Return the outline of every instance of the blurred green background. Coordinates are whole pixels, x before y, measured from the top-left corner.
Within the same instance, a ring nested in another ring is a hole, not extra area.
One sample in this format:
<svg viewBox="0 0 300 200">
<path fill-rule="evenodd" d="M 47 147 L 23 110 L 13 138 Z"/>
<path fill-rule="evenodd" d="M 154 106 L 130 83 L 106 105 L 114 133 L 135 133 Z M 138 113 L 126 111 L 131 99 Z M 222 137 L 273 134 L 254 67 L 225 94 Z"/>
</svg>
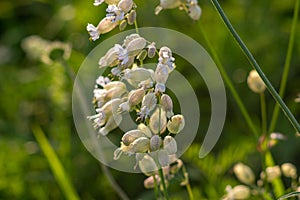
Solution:
<svg viewBox="0 0 300 200">
<path fill-rule="evenodd" d="M 41 61 L 39 56 L 28 55 L 24 50 L 24 39 L 32 35 L 37 35 L 46 40 L 64 42 L 72 45 L 71 55 L 66 61 L 75 73 L 88 53 L 103 40 L 119 32 L 118 28 L 104 35 L 97 42 L 90 42 L 86 27 L 87 23 L 97 24 L 105 15 L 105 4 L 95 8 L 92 1 L 48 0 L 31 1 L 27 0 L 0 0 L 0 147 L 0 199 L 66 199 L 53 173 L 45 156 L 32 132 L 32 127 L 37 125 L 41 127 L 57 154 L 76 191 L 81 199 L 119 199 L 107 180 L 97 160 L 92 157 L 82 144 L 77 134 L 73 123 L 71 107 L 71 98 L 73 81 L 63 62 L 55 60 L 62 53 L 54 50 L 49 57 L 55 61 L 47 65 Z M 226 185 L 234 185 L 238 183 L 232 172 L 232 165 L 238 161 L 243 161 L 253 168 L 258 176 L 261 164 L 260 156 L 256 149 L 257 141 L 251 133 L 228 89 L 227 91 L 228 101 L 227 117 L 223 133 L 212 153 L 200 160 L 197 155 L 210 119 L 210 99 L 204 83 L 191 78 L 193 74 L 184 63 L 178 59 L 178 70 L 183 72 L 191 81 L 199 97 L 201 116 L 199 133 L 195 141 L 182 158 L 188 169 L 194 194 L 199 199 L 218 199 L 223 196 Z M 293 13 L 294 1 L 263 0 L 225 0 L 220 2 L 234 25 L 274 86 L 278 89 L 285 58 Z M 208 0 L 198 2 L 202 9 L 202 16 L 199 22 L 193 22 L 184 12 L 177 9 L 162 11 L 158 16 L 154 16 L 154 9 L 160 3 L 156 1 L 137 1 L 137 18 L 139 27 L 156 26 L 173 29 L 184 33 L 198 41 L 206 48 L 206 45 L 199 29 L 201 26 L 208 36 L 239 93 L 257 127 L 260 125 L 260 111 L 259 96 L 249 90 L 245 81 L 251 67 L 237 45 L 233 40 Z M 281 112 L 275 132 L 285 133 L 287 140 L 279 142 L 272 150 L 276 163 L 292 162 L 300 169 L 300 139 L 295 137 L 295 132 Z M 300 119 L 300 104 L 296 104 L 294 100 L 300 91 L 300 23 L 297 25 L 296 40 L 286 92 L 284 99 L 295 115 L 296 119 Z M 131 199 L 153 199 L 153 191 L 144 189 L 143 184 L 145 176 L 141 174 L 129 174 L 110 170 L 116 180 Z M 185 190 L 174 183 L 169 189 L 171 196 L 175 199 L 188 198 Z M 266 94 L 269 120 L 275 103 L 271 96 Z"/>
</svg>

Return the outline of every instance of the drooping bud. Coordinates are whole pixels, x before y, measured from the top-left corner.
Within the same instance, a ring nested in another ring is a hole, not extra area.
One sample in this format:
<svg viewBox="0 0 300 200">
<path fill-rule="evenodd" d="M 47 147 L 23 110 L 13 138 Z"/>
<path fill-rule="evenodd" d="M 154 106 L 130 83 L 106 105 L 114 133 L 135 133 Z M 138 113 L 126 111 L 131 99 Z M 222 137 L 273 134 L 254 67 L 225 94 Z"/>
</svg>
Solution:
<svg viewBox="0 0 300 200">
<path fill-rule="evenodd" d="M 138 125 L 138 129 L 144 133 L 147 137 L 151 138 L 152 134 L 150 128 L 149 130 L 149 126 L 148 128 L 144 123 L 142 123 Z"/>
<path fill-rule="evenodd" d="M 252 70 L 252 72 L 251 70 L 247 79 L 247 83 L 249 87 L 253 92 L 257 93 L 261 93 L 265 91 L 266 87 L 263 81 L 260 77 L 256 70 Z"/>
<path fill-rule="evenodd" d="M 165 167 L 169 165 L 169 152 L 168 154 L 167 150 L 163 150 L 165 149 L 161 150 L 158 152 L 158 160 L 161 167 Z"/>
<path fill-rule="evenodd" d="M 155 181 L 158 186 L 160 183 L 160 178 L 157 174 L 153 177 L 154 176 L 151 176 L 144 180 L 144 187 L 147 189 L 151 189 L 155 187 Z M 154 179 L 155 176 L 156 182 Z"/>
<path fill-rule="evenodd" d="M 128 102 L 130 106 L 135 106 L 142 102 L 144 95 L 145 97 L 145 93 L 144 89 L 140 88 L 135 90 L 134 90 L 129 93 L 128 98 Z"/>
<path fill-rule="evenodd" d="M 289 177 L 295 179 L 297 178 L 297 170 L 295 166 L 293 164 L 289 163 L 285 163 L 281 165 L 281 169 L 284 176 Z"/>
<path fill-rule="evenodd" d="M 131 10 L 131 11 L 127 16 L 127 20 L 129 25 L 133 25 L 136 19 L 136 11 L 135 10 Z"/>
<path fill-rule="evenodd" d="M 152 157 L 146 154 L 139 162 L 139 167 L 142 172 L 146 175 L 150 176 L 154 174 L 154 170 L 155 172 L 157 169 L 157 164 L 156 166 L 155 162 Z"/>
<path fill-rule="evenodd" d="M 126 20 L 122 20 L 119 25 L 119 30 L 122 31 L 127 27 L 127 23 Z"/>
<path fill-rule="evenodd" d="M 122 138 L 122 142 L 126 145 L 128 146 L 129 145 L 134 141 L 139 138 L 141 137 L 145 137 L 144 133 L 141 131 L 137 129 L 133 130 L 131 130 L 125 133 Z"/>
<path fill-rule="evenodd" d="M 238 163 L 234 166 L 233 170 L 236 176 L 239 180 L 240 181 L 243 183 L 248 184 L 253 184 L 255 180 L 255 177 L 253 172 L 250 167 L 249 167 L 246 165 L 242 163 Z"/>
<path fill-rule="evenodd" d="M 133 6 L 133 1 L 131 0 L 121 0 L 118 4 L 118 8 L 119 8 L 125 13 L 129 12 L 132 8 Z"/>
<path fill-rule="evenodd" d="M 267 181 L 270 182 L 271 182 L 278 177 L 282 176 L 281 175 L 280 167 L 278 166 L 273 166 L 271 167 L 267 167 L 266 170 Z"/>
<path fill-rule="evenodd" d="M 147 51 L 146 50 L 142 50 L 138 55 L 137 58 L 138 60 L 143 61 L 147 56 Z"/>
<path fill-rule="evenodd" d="M 158 83 L 165 84 L 167 81 L 169 72 L 168 67 L 168 66 L 159 63 L 156 68 L 155 73 L 155 81 Z"/>
<path fill-rule="evenodd" d="M 184 128 L 185 124 L 184 116 L 182 115 L 176 115 L 174 116 L 168 121 L 167 126 L 169 132 L 175 134 L 179 133 Z"/>
<path fill-rule="evenodd" d="M 162 143 L 162 141 L 160 137 L 161 136 L 156 135 L 153 135 L 150 140 L 150 150 L 151 152 L 159 150 Z"/>
<path fill-rule="evenodd" d="M 177 152 L 177 145 L 176 141 L 173 137 L 169 136 L 166 136 L 164 139 L 163 144 L 163 148 L 167 151 L 169 155 L 174 154 Z"/>
<path fill-rule="evenodd" d="M 153 58 L 155 56 L 156 50 L 155 44 L 153 41 L 151 44 L 147 46 L 148 48 L 148 56 L 149 58 Z"/>
<path fill-rule="evenodd" d="M 194 20 L 198 20 L 200 18 L 202 11 L 201 9 L 198 5 L 194 4 L 196 5 L 191 5 L 189 8 L 189 16 Z"/>
<path fill-rule="evenodd" d="M 140 37 L 139 37 L 137 38 L 136 38 L 129 42 L 127 46 L 126 45 L 126 50 L 131 54 L 129 55 L 134 55 L 134 56 L 138 54 L 146 45 L 146 40 L 144 38 Z"/>
<path fill-rule="evenodd" d="M 130 151 L 133 153 L 144 153 L 149 149 L 150 145 L 150 140 L 146 137 L 139 137 L 130 144 Z"/>
<path fill-rule="evenodd" d="M 174 115 L 173 110 L 173 104 L 172 100 L 170 96 L 166 94 L 163 94 L 161 97 L 161 103 L 162 109 L 166 111 L 166 114 L 168 118 L 169 118 Z"/>
<path fill-rule="evenodd" d="M 149 125 L 151 129 L 154 134 L 160 134 L 164 133 L 166 129 L 167 121 L 166 114 L 164 110 L 160 108 L 157 108 L 153 114 L 151 116 L 149 121 Z"/>
<path fill-rule="evenodd" d="M 230 189 L 226 189 L 228 190 L 228 194 L 227 194 L 230 200 L 231 199 L 245 200 L 248 199 L 250 196 L 251 192 L 250 188 L 244 185 L 239 185 L 235 186 L 235 187 L 231 189 L 231 186 Z"/>
</svg>

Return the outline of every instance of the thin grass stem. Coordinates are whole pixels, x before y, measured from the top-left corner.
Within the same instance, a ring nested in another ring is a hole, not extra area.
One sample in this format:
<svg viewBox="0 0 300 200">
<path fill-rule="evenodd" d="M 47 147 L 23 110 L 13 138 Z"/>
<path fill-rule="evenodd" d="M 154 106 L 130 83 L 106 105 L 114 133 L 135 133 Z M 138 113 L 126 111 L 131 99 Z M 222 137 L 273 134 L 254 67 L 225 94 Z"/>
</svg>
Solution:
<svg viewBox="0 0 300 200">
<path fill-rule="evenodd" d="M 267 132 L 267 116 L 266 101 L 264 92 L 261 92 L 260 95 L 261 110 L 262 126 L 261 125 L 262 129 L 261 127 L 262 131 L 262 134 L 266 134 Z"/>
</svg>

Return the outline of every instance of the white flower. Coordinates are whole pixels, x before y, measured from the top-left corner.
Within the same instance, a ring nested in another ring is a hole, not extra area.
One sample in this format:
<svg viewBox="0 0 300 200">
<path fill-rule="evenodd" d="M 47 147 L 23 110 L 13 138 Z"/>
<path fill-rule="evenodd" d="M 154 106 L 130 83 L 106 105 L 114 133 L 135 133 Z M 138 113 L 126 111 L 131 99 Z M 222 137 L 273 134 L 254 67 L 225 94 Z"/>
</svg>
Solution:
<svg viewBox="0 0 300 200">
<path fill-rule="evenodd" d="M 99 39 L 100 35 L 100 34 L 97 28 L 92 24 L 89 24 L 89 22 L 86 28 L 90 35 L 92 40 L 94 41 L 98 39 Z"/>
<path fill-rule="evenodd" d="M 110 82 L 110 79 L 106 77 L 100 76 L 96 79 L 96 84 L 97 84 L 103 87 L 108 83 Z"/>
<path fill-rule="evenodd" d="M 106 17 L 114 17 L 112 16 L 116 17 L 111 21 L 114 22 L 120 21 L 124 19 L 124 13 L 120 8 L 115 5 L 108 5 L 108 8 L 106 10 L 107 13 Z"/>
<path fill-rule="evenodd" d="M 246 184 L 253 184 L 255 179 L 255 176 L 251 168 L 248 166 L 242 163 L 238 163 L 234 166 L 233 170 L 237 178 L 242 182 Z"/>
<path fill-rule="evenodd" d="M 95 0 L 93 4 L 94 6 L 98 6 L 102 4 L 104 1 L 105 0 Z"/>
</svg>

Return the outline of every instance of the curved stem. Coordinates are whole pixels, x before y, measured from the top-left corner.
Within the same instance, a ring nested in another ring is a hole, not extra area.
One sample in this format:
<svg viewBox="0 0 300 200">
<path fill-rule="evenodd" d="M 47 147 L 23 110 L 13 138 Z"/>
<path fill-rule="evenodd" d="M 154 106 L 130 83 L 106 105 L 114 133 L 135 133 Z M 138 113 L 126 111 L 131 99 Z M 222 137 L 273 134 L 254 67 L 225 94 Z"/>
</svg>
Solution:
<svg viewBox="0 0 300 200">
<path fill-rule="evenodd" d="M 246 108 L 236 90 L 227 73 L 217 53 L 208 39 L 206 34 L 204 31 L 202 26 L 200 26 L 200 30 L 207 45 L 219 70 L 223 78 L 238 106 L 246 122 L 253 133 L 258 139 L 259 135 L 259 134 Z"/>
<path fill-rule="evenodd" d="M 265 134 L 266 134 L 267 130 L 267 115 L 266 104 L 265 95 L 263 91 L 262 93 L 260 93 L 261 110 L 262 126 L 262 133 Z"/>
<path fill-rule="evenodd" d="M 290 34 L 287 53 L 285 62 L 284 66 L 284 70 L 282 76 L 279 92 L 279 94 L 282 98 L 284 95 L 286 86 L 289 72 L 291 61 L 293 49 L 295 41 L 296 30 L 298 18 L 299 10 L 299 2 L 300 0 L 296 0 L 295 2 L 294 13 L 291 29 Z M 273 112 L 271 121 L 269 129 L 269 133 L 273 132 L 275 128 L 277 122 L 279 111 L 279 106 L 280 105 L 276 104 Z"/>
<path fill-rule="evenodd" d="M 211 0 L 214 6 L 217 10 L 226 26 L 236 41 L 239 45 L 243 52 L 246 56 L 251 65 L 255 68 L 261 78 L 264 82 L 269 91 L 275 100 L 279 105 L 285 114 L 288 119 L 295 129 L 296 131 L 300 133 L 300 126 L 299 124 L 289 109 L 274 88 L 268 79 L 263 72 L 253 56 L 235 30 L 231 24 L 217 0 Z"/>
</svg>

